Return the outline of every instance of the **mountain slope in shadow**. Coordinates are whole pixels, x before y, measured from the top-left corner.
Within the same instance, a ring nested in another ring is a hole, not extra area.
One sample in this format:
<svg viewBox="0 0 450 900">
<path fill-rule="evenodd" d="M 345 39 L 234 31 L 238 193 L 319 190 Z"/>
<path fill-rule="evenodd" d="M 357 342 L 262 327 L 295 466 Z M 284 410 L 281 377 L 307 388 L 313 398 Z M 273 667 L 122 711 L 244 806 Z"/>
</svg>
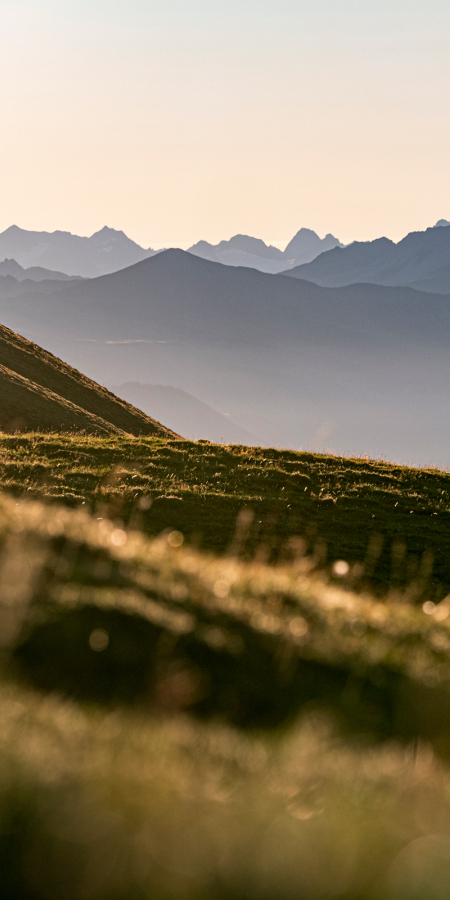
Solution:
<svg viewBox="0 0 450 900">
<path fill-rule="evenodd" d="M 0 431 L 16 433 L 34 431 L 63 432 L 82 432 L 104 435 L 113 433 L 125 435 L 123 431 L 104 419 L 87 411 L 52 391 L 37 384 L 0 364 Z"/>
</svg>

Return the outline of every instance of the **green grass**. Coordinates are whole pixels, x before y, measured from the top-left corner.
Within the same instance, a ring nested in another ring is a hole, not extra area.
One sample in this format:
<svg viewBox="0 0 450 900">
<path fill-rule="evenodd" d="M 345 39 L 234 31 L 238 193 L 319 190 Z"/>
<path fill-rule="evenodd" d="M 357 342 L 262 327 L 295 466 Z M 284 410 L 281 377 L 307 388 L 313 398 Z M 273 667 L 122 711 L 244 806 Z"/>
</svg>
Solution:
<svg viewBox="0 0 450 900">
<path fill-rule="evenodd" d="M 387 602 L 331 584 L 312 570 L 308 560 L 278 567 L 210 555 L 182 546 L 179 531 L 152 541 L 107 521 L 94 519 L 83 512 L 2 498 L 0 506 L 0 545 L 4 562 L 0 576 L 2 600 L 2 643 L 9 667 L 42 689 L 62 691 L 87 701 L 148 704 L 158 709 L 189 709 L 204 718 L 219 717 L 242 727 L 276 726 L 292 719 L 309 701 L 333 711 L 346 728 L 378 736 L 425 734 L 446 752 L 450 734 L 447 715 L 450 709 L 450 604 L 426 601 L 425 610 L 401 598 Z M 91 634 L 107 635 L 105 652 L 92 652 Z"/>
<path fill-rule="evenodd" d="M 86 432 L 94 434 L 141 434 L 174 437 L 174 433 L 121 399 L 42 348 L 0 324 L 0 426 L 3 432 L 14 433 L 36 429 L 42 432 Z"/>
<path fill-rule="evenodd" d="M 243 522 L 233 548 L 242 553 L 272 561 L 288 559 L 293 549 L 292 537 L 303 537 L 307 551 L 314 554 L 322 566 L 338 558 L 360 565 L 359 575 L 373 589 L 402 588 L 413 583 L 418 597 L 439 600 L 450 591 L 450 475 L 436 470 L 422 470 L 373 461 L 280 450 L 216 445 L 206 442 L 116 437 L 109 438 L 27 435 L 0 438 L 0 484 L 5 490 L 75 505 L 84 503 L 99 517 L 116 518 L 151 535 L 168 528 L 178 528 L 191 543 L 221 553 L 236 540 L 236 518 L 245 506 L 251 515 Z M 150 508 L 144 509 L 147 498 L 152 500 Z"/>
<path fill-rule="evenodd" d="M 88 512 L 0 496 L 0 844 L 1 896 L 11 900 L 218 900 L 444 900 L 450 891 L 450 775 L 447 762 L 450 754 L 450 604 L 416 606 L 403 596 L 386 602 L 328 581 L 304 558 L 288 565 L 273 566 L 202 552 L 182 543 L 179 531 L 152 540 Z"/>
<path fill-rule="evenodd" d="M 450 650 L 449 475 L 434 470 L 417 470 L 367 460 L 146 438 L 33 435 L 0 438 L 0 898 L 7 900 L 401 900 L 446 900 L 450 893 Z M 329 566 L 335 558 L 349 562 L 344 578 Z"/>
</svg>

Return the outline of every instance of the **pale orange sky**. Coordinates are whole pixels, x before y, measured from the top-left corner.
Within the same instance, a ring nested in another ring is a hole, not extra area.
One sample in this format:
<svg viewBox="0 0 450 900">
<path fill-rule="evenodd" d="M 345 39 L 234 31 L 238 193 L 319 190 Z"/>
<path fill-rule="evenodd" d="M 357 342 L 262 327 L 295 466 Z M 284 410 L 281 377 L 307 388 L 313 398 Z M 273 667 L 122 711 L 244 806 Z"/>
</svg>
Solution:
<svg viewBox="0 0 450 900">
<path fill-rule="evenodd" d="M 202 238 L 215 242 L 240 231 L 282 244 L 302 226 L 336 234 L 342 241 L 371 239 L 385 234 L 395 240 L 450 216 L 450 3 L 438 0 L 223 0 L 1 0 L 0 105 L 0 231 L 12 224 L 35 230 L 61 229 L 87 235 L 105 225 L 121 229 L 144 246 L 188 245 Z"/>
</svg>

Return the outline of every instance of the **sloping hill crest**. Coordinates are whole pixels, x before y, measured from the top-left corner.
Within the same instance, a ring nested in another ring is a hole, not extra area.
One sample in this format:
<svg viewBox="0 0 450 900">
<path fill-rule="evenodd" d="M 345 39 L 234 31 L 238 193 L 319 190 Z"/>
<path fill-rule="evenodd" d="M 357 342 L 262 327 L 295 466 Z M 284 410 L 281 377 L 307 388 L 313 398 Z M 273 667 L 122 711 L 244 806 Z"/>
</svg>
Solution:
<svg viewBox="0 0 450 900">
<path fill-rule="evenodd" d="M 85 430 L 91 433 L 116 433 L 167 437 L 175 435 L 172 431 L 68 365 L 50 353 L 0 324 L 0 428 L 4 431 L 76 431 Z"/>
</svg>

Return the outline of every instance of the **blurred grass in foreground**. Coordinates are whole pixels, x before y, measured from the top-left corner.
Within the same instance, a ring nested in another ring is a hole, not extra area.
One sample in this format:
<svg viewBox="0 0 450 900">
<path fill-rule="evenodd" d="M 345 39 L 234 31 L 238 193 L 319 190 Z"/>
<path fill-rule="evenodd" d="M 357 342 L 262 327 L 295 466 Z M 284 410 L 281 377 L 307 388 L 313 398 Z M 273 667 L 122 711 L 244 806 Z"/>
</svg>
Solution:
<svg viewBox="0 0 450 900">
<path fill-rule="evenodd" d="M 249 898 L 310 900 L 371 898 L 375 900 L 445 900 L 450 886 L 450 776 L 426 745 L 414 751 L 393 745 L 376 748 L 352 746 L 339 740 L 321 719 L 308 718 L 284 737 L 245 737 L 233 730 L 178 718 L 162 721 L 122 711 L 85 711 L 67 701 L 42 697 L 6 684 L 0 691 L 0 840 L 2 897 L 125 900 L 143 898 L 175 900 L 243 900 Z"/>
<path fill-rule="evenodd" d="M 205 554 L 185 546 L 178 530 L 151 540 L 109 520 L 92 518 L 85 512 L 2 496 L 0 500 L 0 622 L 2 678 L 0 689 L 0 896 L 4 898 L 90 900 L 260 900 L 443 900 L 450 895 L 450 645 L 450 602 L 416 604 L 417 596 L 393 593 L 383 601 L 352 589 L 352 567 L 335 567 L 342 583 L 326 581 L 300 553 L 292 564 L 273 566 Z"/>
<path fill-rule="evenodd" d="M 241 561 L 234 556 L 216 557 L 183 546 L 182 533 L 170 532 L 153 541 L 105 520 L 95 520 L 85 512 L 0 496 L 1 591 L 1 640 L 6 661 L 39 687 L 99 702 L 125 701 L 170 710 L 190 708 L 201 716 L 219 715 L 242 727 L 279 725 L 311 699 L 331 707 L 363 730 L 383 734 L 406 728 L 406 734 L 433 727 L 442 730 L 443 748 L 447 739 L 447 725 L 441 714 L 450 697 L 450 597 L 436 605 L 427 600 L 422 609 L 400 593 L 381 600 L 328 581 L 312 570 L 310 558 L 299 557 L 295 564 L 275 567 Z M 433 696 L 439 696 L 438 716 L 433 722 Z M 352 570 L 342 561 L 350 583 Z M 415 715 L 422 713 L 423 722 L 417 726 Z"/>
</svg>

